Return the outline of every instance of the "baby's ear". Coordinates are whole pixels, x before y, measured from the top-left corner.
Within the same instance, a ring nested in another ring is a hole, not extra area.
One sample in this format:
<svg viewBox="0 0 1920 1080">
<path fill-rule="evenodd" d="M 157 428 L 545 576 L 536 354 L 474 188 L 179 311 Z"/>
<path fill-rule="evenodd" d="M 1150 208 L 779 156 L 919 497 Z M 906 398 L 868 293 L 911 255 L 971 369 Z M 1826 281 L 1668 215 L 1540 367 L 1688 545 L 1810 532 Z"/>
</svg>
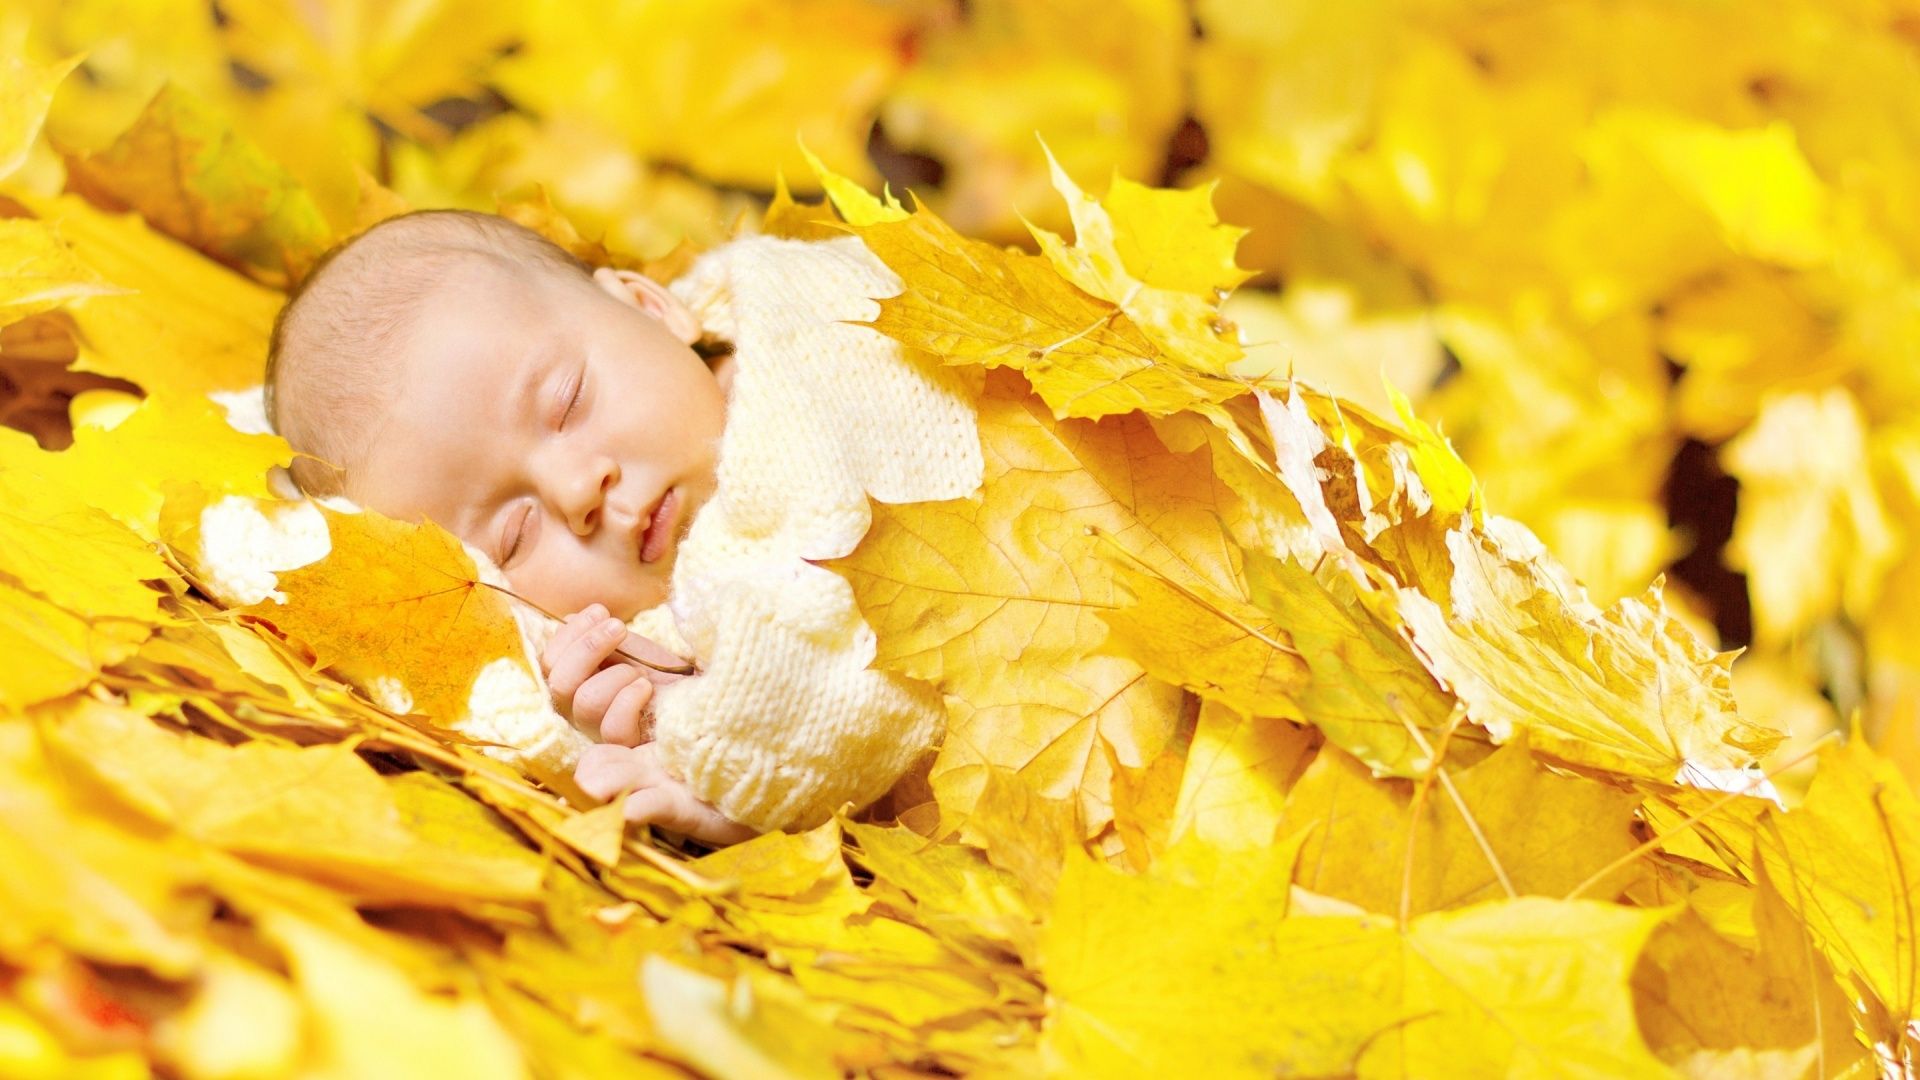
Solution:
<svg viewBox="0 0 1920 1080">
<path fill-rule="evenodd" d="M 687 344 L 691 344 L 700 338 L 702 329 L 694 313 L 665 287 L 640 273 L 629 270 L 600 267 L 593 272 L 593 280 L 601 288 L 623 302 L 632 304 L 661 322 L 669 332 Z"/>
</svg>

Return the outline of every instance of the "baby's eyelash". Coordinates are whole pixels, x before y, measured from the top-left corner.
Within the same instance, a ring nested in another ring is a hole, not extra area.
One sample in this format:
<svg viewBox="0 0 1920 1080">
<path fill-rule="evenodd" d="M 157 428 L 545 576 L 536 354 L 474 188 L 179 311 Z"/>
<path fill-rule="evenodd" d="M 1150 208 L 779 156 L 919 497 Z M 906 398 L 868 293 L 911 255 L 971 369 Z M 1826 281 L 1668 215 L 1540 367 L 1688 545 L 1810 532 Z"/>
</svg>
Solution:
<svg viewBox="0 0 1920 1080">
<path fill-rule="evenodd" d="M 504 567 L 514 556 L 520 548 L 525 533 L 524 524 L 527 516 L 523 514 L 515 519 L 516 525 L 511 534 L 511 541 L 509 545 L 500 557 L 499 564 Z"/>
<path fill-rule="evenodd" d="M 581 399 L 584 388 L 584 376 L 581 376 L 576 382 L 570 399 L 559 421 L 559 426 L 563 427 L 572 414 Z"/>
</svg>

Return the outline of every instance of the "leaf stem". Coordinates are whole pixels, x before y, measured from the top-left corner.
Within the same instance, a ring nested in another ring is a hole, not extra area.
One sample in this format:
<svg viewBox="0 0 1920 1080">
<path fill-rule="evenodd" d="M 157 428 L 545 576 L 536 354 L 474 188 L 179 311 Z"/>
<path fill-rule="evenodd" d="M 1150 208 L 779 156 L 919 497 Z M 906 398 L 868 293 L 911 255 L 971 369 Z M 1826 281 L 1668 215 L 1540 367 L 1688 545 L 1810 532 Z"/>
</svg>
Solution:
<svg viewBox="0 0 1920 1080">
<path fill-rule="evenodd" d="M 662 665 L 627 652 L 617 647 L 613 653 L 629 662 L 667 674 L 684 675 L 694 675 L 698 669 L 693 663 L 684 660 L 674 665 Z M 563 622 L 562 617 L 505 587 L 476 579 L 474 583 L 494 590 L 530 608 L 554 622 Z"/>
<path fill-rule="evenodd" d="M 1457 703 L 1446 727 L 1442 732 L 1438 750 L 1429 744 L 1420 729 L 1405 715 L 1396 710 L 1396 715 L 1420 749 L 1433 764 L 1415 795 L 1420 797 L 1431 782 L 1437 780 L 1445 791 L 1499 883 L 1510 899 L 1518 897 L 1519 893 L 1476 818 L 1444 767 L 1445 755 L 1452 738 L 1466 717 L 1465 707 Z M 1401 907 L 1401 921 L 1404 926 L 1408 916 L 1412 871 L 1413 823 L 1425 798 L 1417 798 L 1413 817 L 1409 824 L 1407 861 L 1403 871 Z"/>
</svg>

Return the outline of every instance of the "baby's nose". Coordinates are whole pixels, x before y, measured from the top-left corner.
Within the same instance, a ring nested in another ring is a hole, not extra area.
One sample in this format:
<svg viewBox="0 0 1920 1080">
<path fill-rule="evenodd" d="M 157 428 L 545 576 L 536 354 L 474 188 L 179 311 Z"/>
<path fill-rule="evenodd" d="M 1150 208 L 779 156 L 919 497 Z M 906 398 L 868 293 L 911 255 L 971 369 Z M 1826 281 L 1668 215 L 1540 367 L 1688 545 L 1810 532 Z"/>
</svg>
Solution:
<svg viewBox="0 0 1920 1080">
<path fill-rule="evenodd" d="M 571 528 L 578 534 L 587 535 L 600 526 L 607 492 L 619 481 L 619 466 L 612 458 L 601 456 L 592 459 L 573 470 L 561 498 L 563 510 Z"/>
</svg>

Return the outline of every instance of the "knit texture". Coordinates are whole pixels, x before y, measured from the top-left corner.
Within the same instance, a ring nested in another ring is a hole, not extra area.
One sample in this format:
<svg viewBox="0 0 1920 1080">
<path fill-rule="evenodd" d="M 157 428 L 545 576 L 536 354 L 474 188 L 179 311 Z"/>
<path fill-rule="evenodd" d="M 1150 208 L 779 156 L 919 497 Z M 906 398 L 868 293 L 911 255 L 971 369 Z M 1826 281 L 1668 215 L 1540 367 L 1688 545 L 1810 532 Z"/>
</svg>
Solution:
<svg viewBox="0 0 1920 1080">
<path fill-rule="evenodd" d="M 762 830 L 812 827 L 846 803 L 862 808 L 884 793 L 939 735 L 945 712 L 940 694 L 927 684 L 870 668 L 877 644 L 844 578 L 814 562 L 849 555 L 870 526 L 869 498 L 892 503 L 960 498 L 977 492 L 983 469 L 974 403 L 979 393 L 978 372 L 946 367 L 857 323 L 878 317 L 877 297 L 896 295 L 901 282 L 854 237 L 813 242 L 749 236 L 707 253 L 669 287 L 711 334 L 734 342 L 735 365 L 714 496 L 694 519 L 677 553 L 668 604 L 677 646 L 697 660 L 702 674 L 661 688 L 654 700 L 654 735 L 664 763 L 729 818 Z M 636 632 L 662 639 L 658 609 L 632 621 Z"/>
</svg>

